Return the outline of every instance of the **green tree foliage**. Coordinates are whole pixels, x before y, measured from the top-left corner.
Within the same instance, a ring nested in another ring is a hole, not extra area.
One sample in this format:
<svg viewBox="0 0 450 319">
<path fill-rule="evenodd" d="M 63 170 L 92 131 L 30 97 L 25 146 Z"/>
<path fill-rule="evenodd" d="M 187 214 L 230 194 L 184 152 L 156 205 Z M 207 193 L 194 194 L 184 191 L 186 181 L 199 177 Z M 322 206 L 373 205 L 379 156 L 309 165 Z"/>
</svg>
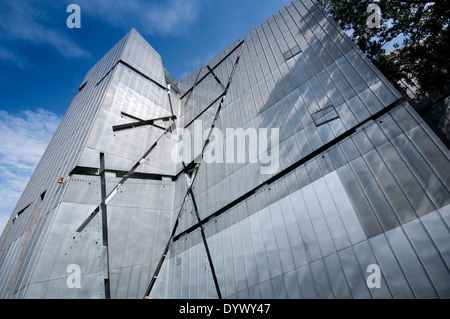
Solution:
<svg viewBox="0 0 450 319">
<path fill-rule="evenodd" d="M 450 69 L 449 58 L 450 34 L 448 29 L 450 18 L 450 1 L 444 0 L 431 2 L 427 1 L 410 1 L 388 0 L 371 1 L 353 0 L 317 0 L 329 15 L 350 35 L 352 39 L 373 62 L 388 79 L 395 83 L 402 79 L 410 85 L 414 84 L 419 87 L 418 97 L 437 90 L 442 94 L 448 91 L 450 85 L 449 76 Z M 367 21 L 371 13 L 366 11 L 369 4 L 377 4 L 381 10 L 381 23 L 379 28 L 369 28 Z M 386 54 L 386 45 L 400 39 L 401 44 L 397 42 L 394 46 L 396 49 Z"/>
</svg>

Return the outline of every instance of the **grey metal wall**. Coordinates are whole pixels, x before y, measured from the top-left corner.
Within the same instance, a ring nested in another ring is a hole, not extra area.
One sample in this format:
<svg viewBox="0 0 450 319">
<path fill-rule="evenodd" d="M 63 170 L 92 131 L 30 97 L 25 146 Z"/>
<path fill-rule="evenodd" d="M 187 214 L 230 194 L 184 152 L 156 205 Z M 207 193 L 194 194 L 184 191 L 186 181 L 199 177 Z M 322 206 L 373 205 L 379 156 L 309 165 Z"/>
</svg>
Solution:
<svg viewBox="0 0 450 319">
<path fill-rule="evenodd" d="M 347 42 L 347 38 L 338 32 L 317 7 L 310 4 L 309 12 L 300 2 L 295 2 L 249 33 L 245 43 L 239 64 L 216 127 L 223 130 L 229 127 L 257 128 L 276 127 L 280 128 L 280 139 L 279 148 L 281 155 L 280 170 L 286 168 L 365 120 L 372 115 L 396 101 L 399 95 L 386 80 L 383 76 L 375 72 L 372 64 L 365 58 L 361 57 L 359 49 Z M 262 183 L 270 177 L 258 173 L 260 165 L 217 165 L 203 166 L 199 171 L 199 181 L 203 178 L 204 170 L 227 171 L 227 177 L 218 176 L 205 182 L 205 186 L 197 185 L 195 193 L 201 198 L 206 198 L 222 192 L 228 183 L 234 184 L 233 179 L 252 170 L 253 187 Z M 315 125 L 312 114 L 332 104 L 338 115 L 337 119 L 320 126 Z M 303 51 L 287 61 L 281 56 L 287 49 L 298 45 Z M 326 29 L 333 37 L 334 41 L 326 42 Z M 200 209 L 204 217 L 213 212 L 206 209 Z M 230 194 L 225 203 L 232 201 L 237 197 Z M 221 207 L 214 206 L 213 211 Z M 234 174 L 228 175 L 229 170 Z M 291 156 L 284 156 L 289 152 Z"/>
<path fill-rule="evenodd" d="M 108 87 L 109 79 L 101 80 L 108 70 L 112 68 L 120 55 L 127 40 L 126 36 L 91 69 L 82 84 L 86 83 L 85 87 L 75 96 L 49 145 L 44 153 L 22 195 L 2 235 L 1 242 L 1 261 L 0 267 L 2 275 L 1 297 L 23 297 L 24 293 L 48 232 L 53 222 L 60 203 L 65 191 L 65 184 L 57 184 L 58 178 L 63 177 L 67 180 L 69 175 L 82 151 L 99 106 Z M 16 220 L 12 221 L 17 213 L 25 209 Z M 40 199 L 45 192 L 46 193 L 41 204 Z M 28 236 L 30 239 L 23 243 Z"/>
<path fill-rule="evenodd" d="M 172 95 L 166 87 L 160 55 L 133 29 L 89 71 L 21 198 L 0 241 L 0 297 L 5 298 L 105 298 L 108 290 L 112 298 L 349 298 L 450 298 L 449 252 L 447 243 L 450 238 L 450 152 L 387 80 L 323 11 L 311 0 L 296 0 L 231 45 L 179 82 L 180 95 Z M 243 163 L 205 162 L 203 155 L 227 144 L 233 136 L 228 134 L 223 142 L 210 137 L 182 164 L 169 160 L 177 141 L 171 134 L 175 129 L 187 129 L 194 141 L 195 124 L 202 120 L 201 132 L 212 133 L 213 128 L 226 133 L 226 128 L 279 129 L 279 139 Z M 367 288 L 367 269 L 371 263 L 381 266 L 381 288 Z M 67 266 L 75 264 L 81 268 L 81 288 L 69 288 Z M 278 152 L 278 167 L 268 174 L 262 173 L 262 158 Z M 140 125 L 117 130 L 117 126 L 170 116 L 177 117 L 154 125 Z M 66 179 L 64 184 L 56 183 L 60 175 Z M 103 180 L 106 194 L 102 195 Z"/>
<path fill-rule="evenodd" d="M 408 104 L 403 104 L 366 125 L 355 133 L 281 178 L 259 190 L 254 194 L 221 214 L 206 221 L 204 227 L 222 297 L 229 298 L 450 298 L 449 254 L 448 247 L 450 215 L 449 166 L 450 153 Z M 193 231 L 182 235 L 171 245 L 171 253 L 160 274 L 162 279 L 149 296 L 156 298 L 204 298 L 200 288 L 206 284 L 188 278 L 195 278 L 190 272 L 205 268 L 200 253 L 202 244 L 198 237 L 199 227 Z M 366 282 L 369 273 L 365 271 L 370 264 L 380 265 L 382 275 L 381 288 L 368 288 Z M 208 275 L 211 271 L 207 266 L 202 275 Z"/>
<path fill-rule="evenodd" d="M 104 298 L 107 280 L 112 298 L 138 298 L 144 295 L 147 285 L 169 236 L 173 222 L 173 201 L 176 183 L 170 179 L 164 181 L 161 176 L 175 176 L 176 166 L 163 158 L 174 142 L 166 135 L 170 122 L 160 124 L 162 128 L 148 126 L 114 132 L 113 126 L 172 115 L 160 56 L 135 30 L 131 31 L 89 71 L 23 194 L 1 240 L 1 297 L 6 298 Z M 81 289 L 70 289 L 67 284 L 68 265 L 79 265 L 81 272 Z M 104 154 L 106 194 L 110 197 L 101 198 L 100 153 Z M 107 210 L 108 242 L 104 242 L 103 214 L 100 208 L 104 200 L 108 200 Z M 13 218 L 23 207 L 27 207 L 13 223 Z M 160 152 L 158 157 L 149 151 L 156 142 L 155 152 Z M 64 177 L 64 184 L 58 183 L 59 177 Z"/>
<path fill-rule="evenodd" d="M 448 214 L 450 200 L 449 185 L 449 151 L 407 103 L 400 103 L 400 94 L 335 24 L 311 1 L 295 1 L 251 31 L 240 45 L 242 50 L 220 62 L 219 66 L 237 63 L 224 101 L 209 104 L 210 119 L 219 109 L 218 115 L 212 123 L 202 119 L 202 114 L 196 118 L 225 132 L 227 128 L 280 128 L 279 145 L 271 145 L 273 152 L 278 146 L 280 166 L 274 174 L 261 174 L 261 163 L 201 163 L 179 215 L 174 238 L 148 297 L 155 298 L 390 298 L 406 297 L 427 298 L 448 298 L 450 290 L 448 252 L 445 243 L 449 239 Z M 191 106 L 195 119 L 195 107 L 205 96 L 197 86 L 211 75 L 209 62 L 180 82 L 182 101 Z M 368 289 L 366 267 L 371 264 L 379 265 L 383 274 L 381 288 Z M 208 144 L 205 151 L 225 147 L 226 141 Z M 320 111 L 332 104 L 333 111 L 321 116 Z M 229 73 L 218 77 L 223 84 Z M 221 92 L 216 83 L 216 96 Z"/>
</svg>

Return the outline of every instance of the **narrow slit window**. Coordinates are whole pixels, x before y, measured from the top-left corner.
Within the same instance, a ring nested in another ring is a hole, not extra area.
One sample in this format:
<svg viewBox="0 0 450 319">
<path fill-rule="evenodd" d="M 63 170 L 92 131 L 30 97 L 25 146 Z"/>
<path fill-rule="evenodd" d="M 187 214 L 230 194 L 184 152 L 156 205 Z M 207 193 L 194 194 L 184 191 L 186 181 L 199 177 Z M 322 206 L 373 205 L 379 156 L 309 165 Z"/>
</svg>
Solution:
<svg viewBox="0 0 450 319">
<path fill-rule="evenodd" d="M 87 82 L 88 81 L 85 82 L 80 86 L 78 90 L 80 91 L 86 86 Z"/>
<path fill-rule="evenodd" d="M 286 61 L 290 59 L 296 55 L 302 52 L 301 48 L 297 45 L 287 51 L 283 53 L 283 56 Z"/>
<path fill-rule="evenodd" d="M 32 204 L 28 204 L 27 206 L 18 212 L 14 218 L 13 217 L 12 223 L 14 223 L 17 218 L 18 220 L 18 218 L 21 214 L 25 212 L 25 210 Z"/>
<path fill-rule="evenodd" d="M 320 126 L 331 121 L 336 119 L 340 117 L 339 116 L 335 109 L 333 105 L 330 105 L 312 114 L 313 119 L 316 126 Z"/>
</svg>

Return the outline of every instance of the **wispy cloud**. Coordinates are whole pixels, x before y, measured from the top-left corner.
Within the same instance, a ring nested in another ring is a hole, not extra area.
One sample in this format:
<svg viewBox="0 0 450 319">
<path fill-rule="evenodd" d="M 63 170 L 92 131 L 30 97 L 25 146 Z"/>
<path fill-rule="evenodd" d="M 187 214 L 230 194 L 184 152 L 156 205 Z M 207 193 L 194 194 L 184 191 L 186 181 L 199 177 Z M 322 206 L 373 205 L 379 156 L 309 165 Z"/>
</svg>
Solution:
<svg viewBox="0 0 450 319">
<path fill-rule="evenodd" d="M 36 166 L 47 146 L 60 121 L 60 117 L 53 113 L 42 109 L 39 109 L 35 111 L 27 110 L 18 115 L 14 115 L 0 109 L 0 232 L 2 231 L 17 202 Z"/>
<path fill-rule="evenodd" d="M 26 1 L 4 0 L 0 5 L 1 18 L 0 21 L 0 60 L 22 67 L 27 60 L 18 53 L 20 47 L 24 45 L 32 45 L 50 47 L 60 54 L 67 58 L 87 58 L 91 56 L 89 52 L 81 47 L 74 41 L 70 38 L 68 34 L 61 31 L 61 27 L 57 25 L 67 13 L 52 2 L 45 2 L 45 5 L 39 1 L 34 0 Z"/>
<path fill-rule="evenodd" d="M 97 1 L 87 0 L 79 0 L 77 3 L 79 4 L 83 13 L 105 21 L 115 27 L 123 29 L 127 31 L 133 27 L 143 34 L 166 36 L 174 36 L 186 33 L 190 26 L 198 20 L 202 5 L 208 0 L 176 0 L 154 1 L 135 0 L 125 1 L 119 1 L 101 0 Z"/>
<path fill-rule="evenodd" d="M 24 57 L 19 55 L 11 50 L 4 47 L 0 47 L 0 61 L 4 61 L 10 64 L 12 63 L 22 69 L 24 69 L 29 63 L 29 61 Z"/>
</svg>

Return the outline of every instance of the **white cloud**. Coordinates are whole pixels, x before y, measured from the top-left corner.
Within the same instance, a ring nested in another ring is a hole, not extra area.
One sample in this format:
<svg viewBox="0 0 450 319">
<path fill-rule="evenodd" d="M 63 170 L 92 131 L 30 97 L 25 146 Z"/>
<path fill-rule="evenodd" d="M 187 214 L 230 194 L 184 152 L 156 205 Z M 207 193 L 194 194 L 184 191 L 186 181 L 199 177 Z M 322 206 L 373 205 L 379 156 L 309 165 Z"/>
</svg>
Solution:
<svg viewBox="0 0 450 319">
<path fill-rule="evenodd" d="M 1 17 L 0 22 L 0 61 L 18 66 L 24 69 L 30 65 L 30 61 L 20 51 L 21 46 L 29 44 L 51 48 L 68 59 L 75 58 L 91 58 L 90 52 L 81 46 L 70 37 L 71 32 L 66 32 L 65 19 L 68 15 L 65 9 L 72 1 L 56 2 L 33 0 L 25 1 L 5 0 L 0 2 Z M 175 0 L 153 1 L 137 0 L 121 1 L 99 0 L 95 1 L 89 0 L 79 0 L 75 3 L 81 7 L 81 19 L 83 28 L 83 17 L 88 16 L 107 23 L 126 32 L 135 27 L 140 33 L 149 35 L 170 36 L 186 35 L 191 27 L 199 18 L 201 9 L 208 0 Z"/>
<path fill-rule="evenodd" d="M 97 1 L 85 0 L 80 0 L 76 3 L 80 5 L 82 14 L 87 14 L 99 19 L 101 19 L 114 26 L 128 31 L 134 26 L 141 34 L 156 34 L 162 36 L 174 36 L 186 33 L 189 27 L 197 21 L 199 16 L 202 5 L 206 0 L 181 0 L 147 1 L 141 0 L 119 1 L 101 0 Z"/>
<path fill-rule="evenodd" d="M 19 67 L 19 68 L 24 69 L 28 64 L 28 62 L 25 57 L 20 56 L 11 50 L 7 49 L 4 47 L 0 47 L 0 60 L 4 61 L 8 63 L 12 63 Z"/>
<path fill-rule="evenodd" d="M 45 150 L 60 121 L 60 117 L 53 113 L 39 108 L 36 112 L 28 110 L 16 115 L 0 110 L 0 232 L 2 232 L 5 225 L 36 166 Z"/>
</svg>

